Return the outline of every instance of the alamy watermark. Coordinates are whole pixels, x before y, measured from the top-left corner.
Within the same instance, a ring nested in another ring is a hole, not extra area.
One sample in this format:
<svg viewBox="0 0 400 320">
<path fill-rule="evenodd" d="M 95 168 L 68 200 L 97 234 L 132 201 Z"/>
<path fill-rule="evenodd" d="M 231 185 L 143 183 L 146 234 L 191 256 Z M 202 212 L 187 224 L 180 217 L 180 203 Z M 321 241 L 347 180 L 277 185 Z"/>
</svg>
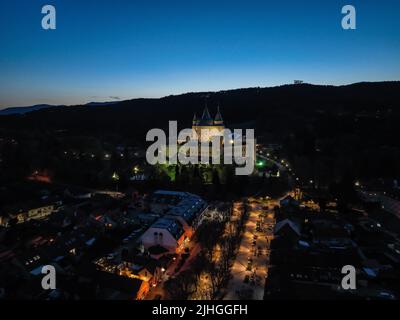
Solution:
<svg viewBox="0 0 400 320">
<path fill-rule="evenodd" d="M 152 165 L 159 164 L 195 164 L 236 164 L 235 175 L 249 175 L 254 171 L 255 155 L 255 146 L 254 129 L 245 129 L 245 136 L 242 129 L 234 129 L 233 132 L 229 129 L 218 130 L 212 129 L 202 129 L 198 131 L 189 128 L 181 130 L 178 134 L 177 121 L 169 121 L 169 132 L 168 139 L 164 130 L 155 128 L 147 132 L 146 141 L 156 141 L 146 150 L 146 159 L 148 163 Z"/>
<path fill-rule="evenodd" d="M 54 6 L 52 5 L 44 5 L 42 8 L 41 13 L 46 15 L 42 18 L 41 25 L 44 30 L 55 30 L 56 28 L 56 10 Z"/>
<path fill-rule="evenodd" d="M 46 265 L 42 267 L 41 273 L 46 275 L 42 278 L 41 285 L 44 290 L 54 289 L 52 290 L 56 289 L 56 270 L 54 266 L 50 265 Z"/>
<path fill-rule="evenodd" d="M 346 5 L 342 7 L 342 14 L 344 14 L 346 15 L 342 18 L 341 25 L 344 30 L 350 30 L 348 29 L 355 30 L 356 28 L 356 10 L 354 6 L 352 5 Z"/>
<path fill-rule="evenodd" d="M 41 13 L 46 15 L 42 18 L 41 25 L 44 30 L 56 30 L 56 10 L 55 6 L 47 4 L 42 7 Z M 341 21 L 341 25 L 344 30 L 350 30 L 348 29 L 355 30 L 356 28 L 356 8 L 352 5 L 346 5 L 342 7 L 341 13 L 345 15 Z"/>
<path fill-rule="evenodd" d="M 356 288 L 356 270 L 354 266 L 350 265 L 346 265 L 342 267 L 341 273 L 345 275 L 342 279 L 341 283 L 342 289 L 347 290 L 355 290 Z"/>
</svg>

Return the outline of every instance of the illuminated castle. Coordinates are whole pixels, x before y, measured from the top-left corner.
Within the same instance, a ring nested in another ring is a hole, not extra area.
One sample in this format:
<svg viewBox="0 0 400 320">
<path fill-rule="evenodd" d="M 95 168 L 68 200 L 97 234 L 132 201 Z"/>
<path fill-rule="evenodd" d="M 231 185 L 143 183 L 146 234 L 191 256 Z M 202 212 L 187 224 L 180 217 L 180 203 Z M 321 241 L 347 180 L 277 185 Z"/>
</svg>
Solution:
<svg viewBox="0 0 400 320">
<path fill-rule="evenodd" d="M 218 106 L 217 112 L 214 118 L 212 118 L 208 110 L 207 106 L 206 106 L 200 119 L 197 118 L 196 114 L 194 114 L 192 125 L 192 128 L 197 134 L 199 142 L 207 142 L 211 141 L 211 138 L 215 136 L 223 136 L 223 131 L 225 128 L 224 122 Z"/>
</svg>

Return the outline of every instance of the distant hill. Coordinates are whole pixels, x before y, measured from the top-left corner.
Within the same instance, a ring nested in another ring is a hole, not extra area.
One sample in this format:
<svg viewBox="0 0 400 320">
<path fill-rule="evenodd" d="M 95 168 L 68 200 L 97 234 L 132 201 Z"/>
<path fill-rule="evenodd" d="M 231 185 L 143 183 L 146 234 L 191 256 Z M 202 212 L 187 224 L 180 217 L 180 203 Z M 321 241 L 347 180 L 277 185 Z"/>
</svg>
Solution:
<svg viewBox="0 0 400 320">
<path fill-rule="evenodd" d="M 57 107 L 66 107 L 64 106 L 59 106 L 44 104 L 40 104 L 38 105 L 31 106 L 17 107 L 11 107 L 1 110 L 0 111 L 0 115 L 7 115 L 24 114 L 35 111 Z M 90 102 L 84 105 L 87 106 L 93 107 L 98 106 L 107 106 L 116 104 L 120 101 L 108 101 L 104 102 Z"/>
<path fill-rule="evenodd" d="M 335 196 L 340 196 L 340 192 L 351 193 L 355 181 L 371 179 L 393 183 L 394 179 L 400 180 L 400 82 L 386 82 L 360 83 L 340 86 L 301 84 L 262 88 L 258 87 L 214 92 L 200 92 L 175 95 L 154 99 L 134 99 L 112 103 L 51 107 L 21 114 L 0 115 L 0 185 L 6 185 L 1 181 L 14 182 L 17 176 L 21 181 L 36 168 L 48 169 L 56 178 L 69 184 L 92 186 L 98 188 L 109 182 L 110 173 L 116 170 L 129 174 L 135 161 L 130 156 L 136 156 L 136 151 L 144 151 L 150 144 L 146 137 L 150 129 L 157 128 L 164 129 L 168 137 L 168 120 L 178 120 L 178 129 L 191 128 L 194 112 L 200 118 L 206 103 L 212 116 L 216 114 L 218 104 L 226 126 L 231 129 L 253 129 L 258 143 L 262 145 L 277 144 L 283 146 L 278 156 L 287 158 L 301 181 L 314 181 L 323 188 L 330 188 Z M 99 154 L 112 153 L 110 161 L 104 161 L 99 157 L 89 158 L 89 154 Z M 124 148 L 130 157 L 120 157 L 119 149 Z M 159 187 L 158 183 L 149 182 L 151 186 Z M 127 179 L 121 179 L 121 185 L 127 183 Z M 343 195 L 344 202 L 350 196 Z M 75 152 L 81 155 L 75 158 Z"/>
<path fill-rule="evenodd" d="M 90 102 L 84 105 L 89 106 L 101 106 L 114 105 L 118 103 L 119 102 L 121 101 L 107 101 L 105 102 Z"/>
<path fill-rule="evenodd" d="M 191 125 L 191 121 L 195 112 L 200 117 L 206 101 L 212 116 L 215 112 L 218 104 L 227 125 L 238 124 L 254 121 L 256 129 L 260 132 L 268 131 L 280 134 L 284 131 L 293 131 L 295 127 L 305 127 L 323 117 L 327 119 L 343 115 L 354 115 L 359 113 L 374 114 L 379 109 L 383 112 L 393 111 L 391 119 L 395 119 L 400 111 L 400 81 L 389 81 L 387 82 L 365 82 L 339 86 L 303 84 L 284 85 L 275 87 L 234 89 L 215 92 L 198 92 L 167 96 L 159 99 L 151 98 L 134 99 L 116 102 L 94 103 L 83 105 L 40 108 L 34 112 L 25 113 L 24 118 L 15 113 L 0 117 L 0 128 L 7 128 L 15 130 L 28 130 L 37 128 L 75 131 L 80 132 L 118 133 L 127 136 L 143 136 L 149 129 L 157 127 L 164 128 L 168 127 L 168 120 L 177 120 L 179 127 L 187 127 Z"/>
<path fill-rule="evenodd" d="M 45 104 L 41 104 L 32 106 L 16 107 L 12 107 L 1 110 L 0 111 L 0 115 L 5 115 L 20 114 L 24 114 L 30 112 L 39 110 L 44 109 L 55 107 L 56 106 Z"/>
</svg>

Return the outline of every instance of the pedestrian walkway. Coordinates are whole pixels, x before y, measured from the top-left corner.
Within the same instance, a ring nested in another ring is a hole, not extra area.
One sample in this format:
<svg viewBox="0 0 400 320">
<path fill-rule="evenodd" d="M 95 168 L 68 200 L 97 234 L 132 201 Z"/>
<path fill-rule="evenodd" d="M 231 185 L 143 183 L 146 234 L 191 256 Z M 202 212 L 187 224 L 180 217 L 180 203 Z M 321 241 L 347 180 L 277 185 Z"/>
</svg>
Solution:
<svg viewBox="0 0 400 320">
<path fill-rule="evenodd" d="M 269 244 L 273 234 L 274 219 L 265 217 L 265 213 L 273 214 L 272 210 L 268 211 L 261 209 L 266 205 L 262 203 L 254 203 L 249 205 L 249 217 L 245 225 L 243 236 L 237 255 L 231 270 L 232 277 L 227 286 L 227 293 L 224 299 L 227 300 L 249 299 L 256 300 L 262 300 L 264 295 L 265 280 L 268 272 L 269 254 Z"/>
</svg>

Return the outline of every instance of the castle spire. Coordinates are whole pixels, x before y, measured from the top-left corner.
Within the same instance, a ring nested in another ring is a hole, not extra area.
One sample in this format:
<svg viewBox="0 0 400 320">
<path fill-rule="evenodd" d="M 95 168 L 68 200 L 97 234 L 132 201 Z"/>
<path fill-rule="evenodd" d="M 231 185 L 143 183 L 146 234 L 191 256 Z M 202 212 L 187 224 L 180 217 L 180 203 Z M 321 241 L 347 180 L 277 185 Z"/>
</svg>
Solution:
<svg viewBox="0 0 400 320">
<path fill-rule="evenodd" d="M 206 103 L 206 106 L 205 106 L 201 120 L 204 123 L 210 125 L 212 125 L 213 120 L 210 114 Z"/>
<path fill-rule="evenodd" d="M 198 123 L 198 121 L 196 113 L 195 112 L 193 118 L 192 123 L 193 125 L 197 125 Z"/>
<path fill-rule="evenodd" d="M 223 123 L 223 119 L 221 114 L 220 112 L 220 108 L 218 103 L 217 111 L 216 115 L 214 119 L 214 124 L 218 125 L 222 125 Z"/>
</svg>

